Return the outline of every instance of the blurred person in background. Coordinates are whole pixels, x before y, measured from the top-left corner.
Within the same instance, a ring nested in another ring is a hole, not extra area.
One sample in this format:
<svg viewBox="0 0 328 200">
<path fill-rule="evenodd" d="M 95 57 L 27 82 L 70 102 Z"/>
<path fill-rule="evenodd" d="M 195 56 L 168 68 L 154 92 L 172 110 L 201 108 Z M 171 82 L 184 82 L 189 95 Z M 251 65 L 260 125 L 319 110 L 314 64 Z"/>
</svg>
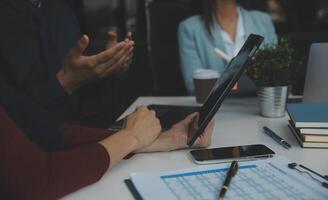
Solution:
<svg viewBox="0 0 328 200">
<path fill-rule="evenodd" d="M 253 33 L 264 37 L 264 44 L 277 44 L 277 38 L 273 24 L 269 15 L 263 12 L 257 11 L 249 11 L 238 5 L 237 0 L 203 0 L 204 4 L 202 14 L 193 16 L 185 20 L 180 23 L 178 32 L 179 46 L 181 65 L 181 69 L 185 84 L 190 95 L 194 92 L 193 77 L 193 72 L 198 69 L 211 69 L 216 71 L 222 73 L 230 59 L 236 56 L 249 35 Z M 242 94 L 255 94 L 255 85 L 247 75 L 243 75 L 238 85 L 238 89 L 237 93 Z M 222 52 L 220 57 L 214 50 L 215 48 Z"/>
</svg>

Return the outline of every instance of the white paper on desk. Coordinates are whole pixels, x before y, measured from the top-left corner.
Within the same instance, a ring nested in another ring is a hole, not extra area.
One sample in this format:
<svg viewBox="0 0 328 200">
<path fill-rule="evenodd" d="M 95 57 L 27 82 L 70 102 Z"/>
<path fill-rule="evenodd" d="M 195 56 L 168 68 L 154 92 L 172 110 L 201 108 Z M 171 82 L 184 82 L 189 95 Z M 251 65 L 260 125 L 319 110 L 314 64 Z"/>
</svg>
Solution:
<svg viewBox="0 0 328 200">
<path fill-rule="evenodd" d="M 275 158 L 265 160 L 245 162 L 240 163 L 240 168 L 237 174 L 232 180 L 230 187 L 225 199 L 231 199 L 236 200 L 241 199 L 245 200 L 250 199 L 281 199 L 328 200 L 328 190 L 322 187 L 319 182 L 314 181 L 308 177 L 302 175 L 298 172 L 288 168 L 288 160 L 285 156 L 280 156 Z M 201 166 L 193 169 L 154 173 L 132 173 L 131 178 L 133 183 L 144 200 L 186 200 L 190 199 L 195 200 L 213 200 L 217 199 L 220 190 L 230 164 L 218 164 L 220 165 Z"/>
</svg>

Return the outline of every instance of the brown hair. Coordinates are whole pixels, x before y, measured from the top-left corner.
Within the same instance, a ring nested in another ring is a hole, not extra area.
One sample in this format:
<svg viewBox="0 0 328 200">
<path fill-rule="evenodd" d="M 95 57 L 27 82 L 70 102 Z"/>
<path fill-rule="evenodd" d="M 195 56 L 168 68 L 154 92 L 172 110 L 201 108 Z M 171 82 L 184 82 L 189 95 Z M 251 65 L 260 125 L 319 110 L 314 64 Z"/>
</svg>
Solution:
<svg viewBox="0 0 328 200">
<path fill-rule="evenodd" d="M 202 16 L 207 30 L 210 36 L 211 35 L 212 37 L 211 28 L 211 27 L 213 23 L 213 15 L 215 12 L 215 0 L 203 0 L 203 7 Z"/>
<path fill-rule="evenodd" d="M 206 28 L 210 36 L 212 36 L 211 29 L 212 24 L 214 23 L 213 20 L 213 15 L 215 14 L 216 10 L 216 0 L 197 0 L 193 0 L 196 1 L 199 3 L 202 1 L 203 1 L 203 5 L 199 4 L 195 4 L 195 6 L 202 7 L 201 12 Z M 242 6 L 243 8 L 248 9 L 254 9 L 259 10 L 266 11 L 266 1 L 260 0 L 236 0 L 237 4 Z"/>
</svg>

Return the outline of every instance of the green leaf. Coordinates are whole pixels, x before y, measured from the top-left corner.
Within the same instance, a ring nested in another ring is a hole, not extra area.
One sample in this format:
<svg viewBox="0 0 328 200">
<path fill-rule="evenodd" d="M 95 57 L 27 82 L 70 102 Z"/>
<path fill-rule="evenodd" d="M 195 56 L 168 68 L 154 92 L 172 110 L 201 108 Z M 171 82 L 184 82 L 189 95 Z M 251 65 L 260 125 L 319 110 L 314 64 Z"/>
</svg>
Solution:
<svg viewBox="0 0 328 200">
<path fill-rule="evenodd" d="M 296 58 L 296 54 L 294 49 L 290 45 L 287 39 L 283 38 L 280 38 L 278 44 L 276 45 L 269 44 L 258 50 L 255 59 L 251 63 L 246 73 L 250 76 L 258 87 L 268 87 L 285 86 L 293 84 L 296 80 L 298 75 L 294 75 L 299 72 L 299 69 L 303 64 L 301 60 Z"/>
</svg>

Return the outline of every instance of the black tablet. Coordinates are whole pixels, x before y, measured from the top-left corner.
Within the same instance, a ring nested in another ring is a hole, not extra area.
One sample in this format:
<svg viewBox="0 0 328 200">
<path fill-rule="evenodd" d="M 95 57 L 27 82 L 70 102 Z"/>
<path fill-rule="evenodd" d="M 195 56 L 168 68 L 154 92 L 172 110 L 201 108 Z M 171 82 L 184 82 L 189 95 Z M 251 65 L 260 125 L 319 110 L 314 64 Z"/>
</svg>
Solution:
<svg viewBox="0 0 328 200">
<path fill-rule="evenodd" d="M 207 99 L 201 108 L 200 108 L 198 116 L 194 119 L 193 123 L 190 124 L 187 145 L 192 146 L 196 140 L 205 130 L 205 129 L 220 107 L 223 101 L 226 97 L 231 91 L 232 87 L 237 83 L 241 76 L 244 72 L 249 62 L 256 52 L 260 46 L 264 38 L 262 36 L 251 34 L 248 38 L 236 57 L 232 59 L 219 79 L 215 84 Z"/>
</svg>

